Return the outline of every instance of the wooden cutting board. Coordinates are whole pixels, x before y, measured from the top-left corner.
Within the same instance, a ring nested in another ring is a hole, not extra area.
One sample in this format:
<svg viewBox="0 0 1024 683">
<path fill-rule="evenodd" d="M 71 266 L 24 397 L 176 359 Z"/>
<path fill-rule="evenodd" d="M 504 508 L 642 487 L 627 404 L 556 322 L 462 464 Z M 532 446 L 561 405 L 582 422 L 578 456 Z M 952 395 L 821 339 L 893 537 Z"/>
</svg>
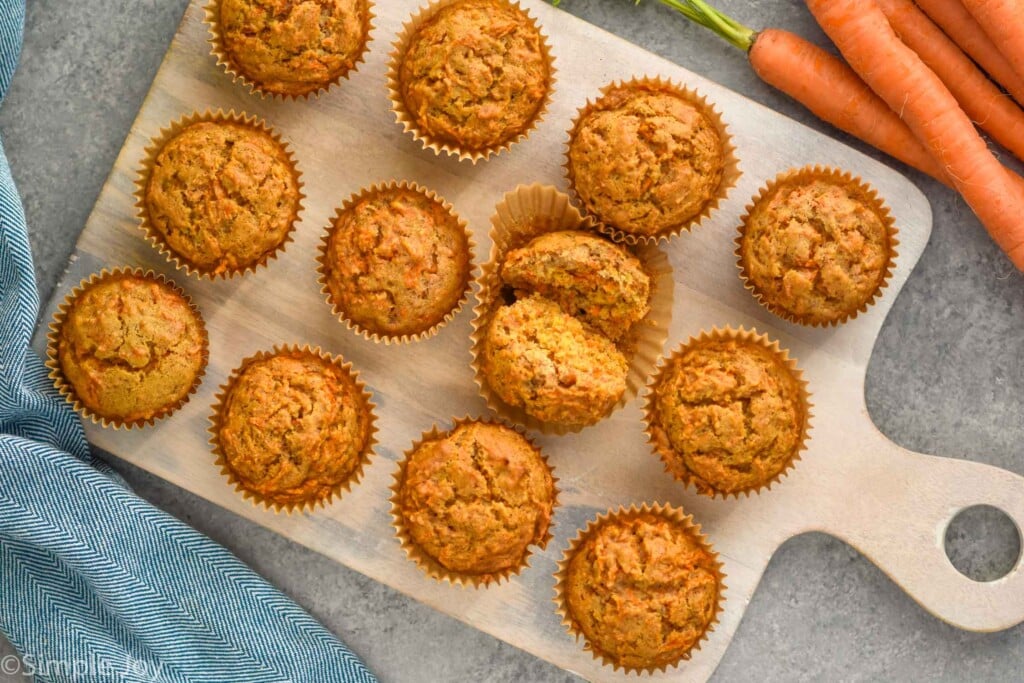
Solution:
<svg viewBox="0 0 1024 683">
<path fill-rule="evenodd" d="M 390 42 L 420 0 L 379 0 L 369 59 L 350 80 L 314 101 L 263 101 L 232 82 L 211 58 L 201 0 L 193 0 L 77 245 L 66 275 L 42 317 L 44 324 L 73 285 L 104 266 L 143 265 L 167 274 L 195 298 L 208 322 L 212 358 L 203 386 L 182 411 L 152 428 L 127 432 L 87 426 L 93 444 L 535 655 L 591 680 L 622 680 L 624 675 L 603 667 L 566 634 L 552 606 L 555 563 L 579 527 L 608 507 L 645 501 L 670 501 L 693 513 L 723 556 L 728 586 L 722 619 L 694 659 L 653 678 L 677 681 L 705 680 L 721 660 L 774 549 L 796 534 L 814 530 L 831 533 L 861 550 L 927 610 L 953 625 L 982 632 L 1007 628 L 1024 620 L 1024 572 L 1019 567 L 997 582 L 975 583 L 953 568 L 943 550 L 944 529 L 957 512 L 976 503 L 997 506 L 1024 528 L 1024 478 L 986 465 L 911 453 L 891 443 L 872 425 L 864 400 L 865 371 L 880 326 L 927 242 L 931 227 L 930 205 L 906 178 L 844 145 L 537 0 L 524 1 L 550 38 L 558 69 L 557 91 L 546 119 L 527 141 L 477 167 L 426 152 L 395 124 L 386 99 L 385 74 Z M 692 233 L 672 241 L 666 248 L 675 271 L 675 309 L 666 351 L 711 325 L 753 326 L 777 339 L 800 361 L 816 404 L 810 445 L 796 469 L 769 493 L 725 501 L 697 497 L 670 478 L 644 441 L 639 398 L 603 423 L 576 435 L 538 438 L 561 480 L 563 506 L 555 512 L 555 538 L 518 579 L 483 591 L 435 583 L 407 560 L 390 527 L 388 489 L 397 458 L 420 433 L 455 416 L 487 414 L 469 368 L 470 307 L 428 342 L 402 346 L 374 345 L 339 325 L 319 293 L 314 262 L 318 241 L 336 206 L 361 187 L 394 178 L 414 180 L 442 194 L 469 223 L 476 237 L 478 259 L 489 253 L 489 217 L 503 194 L 521 183 L 546 182 L 564 188 L 561 166 L 567 128 L 577 108 L 612 79 L 662 75 L 696 88 L 714 102 L 733 133 L 744 176 L 719 211 Z M 195 110 L 217 107 L 261 115 L 292 144 L 304 175 L 307 209 L 286 254 L 252 276 L 228 281 L 201 281 L 174 270 L 144 240 L 133 211 L 133 181 L 147 141 L 172 120 Z M 362 483 L 331 508 L 311 514 L 279 515 L 246 503 L 225 484 L 214 465 L 205 430 L 214 392 L 243 357 L 285 342 L 316 344 L 355 363 L 378 403 L 380 445 Z M 826 163 L 851 171 L 873 184 L 892 207 L 900 233 L 900 255 L 889 288 L 868 313 L 836 330 L 806 329 L 783 322 L 760 308 L 739 281 L 731 242 L 745 205 L 765 181 L 790 167 Z"/>
</svg>

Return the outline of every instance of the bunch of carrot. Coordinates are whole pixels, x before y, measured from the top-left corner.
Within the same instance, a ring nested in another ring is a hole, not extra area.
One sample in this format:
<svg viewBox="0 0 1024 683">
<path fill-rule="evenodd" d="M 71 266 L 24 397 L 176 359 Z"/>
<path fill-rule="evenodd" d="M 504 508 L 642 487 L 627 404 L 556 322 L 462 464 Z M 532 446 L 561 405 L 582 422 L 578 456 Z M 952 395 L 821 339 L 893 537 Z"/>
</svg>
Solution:
<svg viewBox="0 0 1024 683">
<path fill-rule="evenodd" d="M 762 80 L 793 97 L 822 119 L 956 189 L 1017 268 L 1024 272 L 1024 179 L 1002 165 L 988 147 L 975 125 L 1016 156 L 1024 161 L 1024 0 L 805 0 L 806 5 L 845 58 L 846 63 L 794 34 L 776 28 L 755 32 L 710 6 L 705 0 L 659 0 L 666 5 L 714 31 L 748 53 L 752 67 Z"/>
</svg>

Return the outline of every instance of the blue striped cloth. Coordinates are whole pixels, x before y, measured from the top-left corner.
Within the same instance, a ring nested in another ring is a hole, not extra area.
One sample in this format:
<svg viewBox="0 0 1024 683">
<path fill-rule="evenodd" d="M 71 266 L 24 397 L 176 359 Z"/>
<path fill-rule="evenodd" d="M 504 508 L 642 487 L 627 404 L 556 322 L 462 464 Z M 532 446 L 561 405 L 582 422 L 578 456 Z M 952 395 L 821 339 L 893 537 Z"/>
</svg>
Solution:
<svg viewBox="0 0 1024 683">
<path fill-rule="evenodd" d="M 370 682 L 375 680 L 355 655 L 311 617 L 220 546 L 133 495 L 110 470 L 93 460 L 79 420 L 52 388 L 41 360 L 29 350 L 29 341 L 39 306 L 24 216 L 5 155 L 0 148 L 0 627 L 21 655 L 0 660 L 0 674 L 34 673 L 36 681 L 259 682 Z M 25 0 L 0 0 L 0 101 L 7 90 L 20 52 Z"/>
</svg>

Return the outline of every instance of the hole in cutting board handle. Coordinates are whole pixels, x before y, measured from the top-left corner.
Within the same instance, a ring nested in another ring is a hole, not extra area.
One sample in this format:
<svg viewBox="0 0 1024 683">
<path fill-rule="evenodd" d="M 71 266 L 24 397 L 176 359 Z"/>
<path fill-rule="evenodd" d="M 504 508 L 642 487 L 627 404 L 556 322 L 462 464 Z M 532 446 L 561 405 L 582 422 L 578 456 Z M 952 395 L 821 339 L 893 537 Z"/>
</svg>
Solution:
<svg viewBox="0 0 1024 683">
<path fill-rule="evenodd" d="M 945 531 L 944 547 L 948 559 L 961 574 L 977 582 L 991 582 L 1006 576 L 1021 562 L 1022 533 L 1011 517 L 998 508 L 986 505 L 975 505 L 959 511 L 950 521 Z"/>
</svg>

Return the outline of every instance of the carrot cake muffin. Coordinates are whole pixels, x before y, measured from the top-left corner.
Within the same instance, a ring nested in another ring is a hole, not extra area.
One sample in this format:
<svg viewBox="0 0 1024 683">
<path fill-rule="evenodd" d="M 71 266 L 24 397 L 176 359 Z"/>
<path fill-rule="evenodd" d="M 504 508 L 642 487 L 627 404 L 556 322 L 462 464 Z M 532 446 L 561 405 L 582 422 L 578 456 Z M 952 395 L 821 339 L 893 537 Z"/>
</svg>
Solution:
<svg viewBox="0 0 1024 683">
<path fill-rule="evenodd" d="M 550 64 L 544 48 L 544 39 L 533 21 L 524 11 L 504 0 L 462 0 L 440 8 L 419 25 L 410 39 L 398 69 L 398 90 L 406 111 L 417 131 L 429 141 L 450 145 L 461 150 L 484 151 L 512 141 L 532 127 L 547 99 L 551 82 Z"/>
<path fill-rule="evenodd" d="M 196 270 L 207 275 L 237 272 L 261 263 L 282 246 L 297 218 L 301 197 L 297 173 L 285 148 L 267 132 L 252 125 L 222 120 L 198 122 L 188 126 L 165 144 L 156 156 L 146 185 L 144 207 L 148 226 L 175 256 Z"/>
<path fill-rule="evenodd" d="M 888 275 L 893 253 L 892 222 L 888 212 L 871 189 L 847 175 L 816 169 L 804 169 L 783 176 L 760 196 L 749 210 L 742 227 L 738 253 L 743 274 L 748 284 L 767 307 L 791 321 L 816 325 L 842 323 L 872 302 Z"/>
<path fill-rule="evenodd" d="M 421 334 L 440 324 L 460 303 L 468 289 L 471 264 L 469 241 L 464 227 L 450 209 L 438 199 L 417 188 L 401 185 L 371 190 L 356 199 L 338 214 L 328 234 L 321 260 L 321 270 L 329 300 L 339 314 L 363 331 L 385 337 Z"/>
<path fill-rule="evenodd" d="M 586 425 L 596 423 L 616 404 L 625 392 L 628 367 L 626 359 L 613 342 L 566 313 L 553 301 L 534 295 L 517 301 L 496 311 L 488 325 L 483 342 L 482 373 L 491 388 L 502 400 L 541 421 L 569 425 Z"/>
<path fill-rule="evenodd" d="M 301 96 L 324 89 L 347 75 L 361 58 L 366 48 L 370 24 L 370 1 L 366 0 L 220 0 L 216 30 L 223 56 L 230 68 L 263 92 L 291 96 Z"/>
<path fill-rule="evenodd" d="M 90 283 L 72 299 L 55 335 L 55 348 L 51 348 L 59 366 L 59 375 L 69 386 L 70 398 L 95 415 L 114 424 L 132 425 L 168 415 L 182 404 L 201 379 L 207 360 L 207 338 L 203 322 L 188 300 L 171 284 L 140 273 L 116 271 Z"/>
<path fill-rule="evenodd" d="M 549 468 L 537 449 L 518 432 L 503 425 L 473 421 L 459 425 L 449 433 L 426 440 L 408 455 L 395 498 L 399 523 L 419 550 L 450 573 L 471 576 L 482 581 L 494 580 L 525 565 L 529 545 L 545 545 L 555 499 L 554 481 Z"/>
<path fill-rule="evenodd" d="M 720 194 L 727 154 L 712 112 L 673 89 L 650 82 L 633 82 L 608 89 L 599 100 L 582 111 L 570 136 L 567 166 L 570 183 L 587 211 L 604 224 L 632 235 L 654 237 L 683 228 L 700 215 Z"/>
<path fill-rule="evenodd" d="M 595 655 L 628 670 L 650 671 L 672 665 L 688 657 L 692 649 L 706 634 L 714 623 L 721 595 L 721 576 L 715 555 L 689 525 L 660 514 L 645 511 L 617 514 L 593 527 L 575 549 L 567 565 L 561 590 L 567 616 L 574 630 L 583 635 Z"/>
<path fill-rule="evenodd" d="M 579 231 L 558 231 L 539 236 L 522 248 L 509 251 L 501 268 L 501 277 L 504 282 L 518 291 L 539 294 L 558 303 L 564 311 L 590 325 L 614 341 L 624 337 L 636 323 L 650 311 L 651 282 L 640 261 L 625 249 L 591 233 Z"/>
<path fill-rule="evenodd" d="M 215 445 L 234 483 L 260 501 L 279 507 L 311 505 L 326 501 L 339 492 L 360 469 L 368 453 L 372 419 L 365 395 L 351 373 L 341 365 L 307 349 L 286 349 L 271 355 L 262 355 L 245 363 L 228 386 L 217 410 L 214 435 Z"/>
<path fill-rule="evenodd" d="M 669 359 L 653 386 L 648 418 L 650 434 L 657 450 L 672 474 L 706 494 L 731 494 L 758 489 L 768 484 L 791 465 L 803 445 L 807 415 L 807 401 L 802 385 L 779 352 L 753 339 L 735 338 L 719 335 L 691 341 Z"/>
</svg>

